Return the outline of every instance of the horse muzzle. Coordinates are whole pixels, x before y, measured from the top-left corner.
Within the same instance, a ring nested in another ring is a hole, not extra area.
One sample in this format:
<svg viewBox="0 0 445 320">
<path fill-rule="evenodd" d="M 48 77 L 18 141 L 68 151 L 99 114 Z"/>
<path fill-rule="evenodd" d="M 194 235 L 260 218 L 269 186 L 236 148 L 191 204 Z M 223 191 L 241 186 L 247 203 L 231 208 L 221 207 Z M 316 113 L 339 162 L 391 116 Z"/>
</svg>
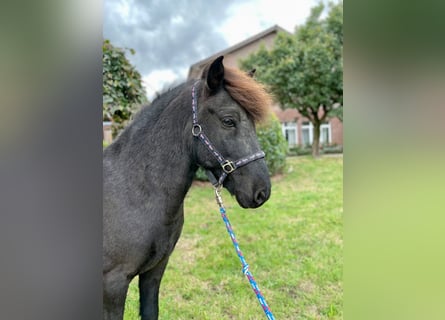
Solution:
<svg viewBox="0 0 445 320">
<path fill-rule="evenodd" d="M 268 187 L 264 187 L 254 190 L 251 192 L 247 192 L 244 190 L 235 191 L 235 196 L 240 206 L 244 208 L 255 208 L 259 207 L 265 203 L 269 199 L 271 192 L 270 184 Z"/>
</svg>

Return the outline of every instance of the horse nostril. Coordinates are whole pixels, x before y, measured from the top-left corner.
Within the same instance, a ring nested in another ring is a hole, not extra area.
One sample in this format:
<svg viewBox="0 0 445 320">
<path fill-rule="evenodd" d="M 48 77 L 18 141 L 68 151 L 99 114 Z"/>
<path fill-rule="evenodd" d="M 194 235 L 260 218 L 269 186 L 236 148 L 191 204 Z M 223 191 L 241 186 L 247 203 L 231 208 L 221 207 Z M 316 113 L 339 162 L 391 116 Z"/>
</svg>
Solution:
<svg viewBox="0 0 445 320">
<path fill-rule="evenodd" d="M 267 195 L 265 190 L 261 190 L 257 192 L 255 196 L 255 201 L 258 205 L 264 203 L 267 199 Z"/>
</svg>

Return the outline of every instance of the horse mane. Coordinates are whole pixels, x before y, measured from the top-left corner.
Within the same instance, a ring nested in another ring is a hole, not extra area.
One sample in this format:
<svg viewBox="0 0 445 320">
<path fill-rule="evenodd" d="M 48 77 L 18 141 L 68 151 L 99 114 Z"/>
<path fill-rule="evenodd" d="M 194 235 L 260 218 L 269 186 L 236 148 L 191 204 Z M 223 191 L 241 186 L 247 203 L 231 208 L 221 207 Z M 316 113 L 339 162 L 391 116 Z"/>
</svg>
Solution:
<svg viewBox="0 0 445 320">
<path fill-rule="evenodd" d="M 271 111 L 272 98 L 271 97 L 263 85 L 256 81 L 246 73 L 235 68 L 225 67 L 224 70 L 224 84 L 225 88 L 232 98 L 240 104 L 254 120 L 257 123 L 264 121 L 269 115 Z"/>
</svg>

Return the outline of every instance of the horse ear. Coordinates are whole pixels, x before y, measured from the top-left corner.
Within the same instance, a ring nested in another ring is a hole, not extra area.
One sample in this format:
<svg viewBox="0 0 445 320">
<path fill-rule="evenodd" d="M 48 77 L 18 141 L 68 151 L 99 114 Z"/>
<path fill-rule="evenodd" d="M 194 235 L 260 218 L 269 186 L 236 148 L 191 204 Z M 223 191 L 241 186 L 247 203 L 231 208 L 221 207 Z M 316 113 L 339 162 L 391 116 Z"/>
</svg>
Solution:
<svg viewBox="0 0 445 320">
<path fill-rule="evenodd" d="M 224 57 L 220 56 L 213 61 L 210 66 L 207 73 L 206 80 L 207 86 L 211 92 L 215 92 L 222 86 L 224 78 L 224 67 L 222 61 Z"/>
<path fill-rule="evenodd" d="M 252 77 L 252 79 L 255 73 L 256 69 L 255 68 L 253 69 L 252 70 L 248 72 L 248 76 Z"/>
</svg>

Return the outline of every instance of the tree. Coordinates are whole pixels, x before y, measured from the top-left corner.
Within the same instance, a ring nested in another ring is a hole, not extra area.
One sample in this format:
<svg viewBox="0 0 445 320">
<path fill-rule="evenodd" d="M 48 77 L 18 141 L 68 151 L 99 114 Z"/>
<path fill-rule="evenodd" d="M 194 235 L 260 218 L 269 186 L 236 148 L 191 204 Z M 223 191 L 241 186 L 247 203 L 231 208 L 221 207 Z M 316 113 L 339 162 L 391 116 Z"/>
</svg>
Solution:
<svg viewBox="0 0 445 320">
<path fill-rule="evenodd" d="M 114 47 L 109 40 L 103 40 L 103 56 L 102 60 L 103 64 L 103 120 L 108 121 L 112 121 L 113 133 L 115 137 L 121 129 L 125 126 L 132 116 L 139 108 L 141 104 L 148 102 L 144 87 L 142 86 L 141 75 L 128 60 L 125 55 L 125 51 L 128 50 L 132 55 L 136 52 L 132 49 L 125 49 Z"/>
<path fill-rule="evenodd" d="M 320 125 L 329 117 L 336 116 L 342 120 L 343 90 L 343 64 L 342 60 L 343 36 L 342 26 L 343 14 L 342 2 L 335 4 L 330 3 L 327 18 L 321 19 L 325 6 L 321 3 L 312 9 L 309 17 L 304 25 L 296 28 L 295 34 L 279 33 L 275 40 L 273 48 L 269 51 L 262 47 L 255 53 L 251 55 L 246 59 L 241 61 L 240 67 L 245 70 L 257 69 L 256 75 L 260 81 L 267 85 L 280 104 L 285 108 L 295 108 L 313 124 L 313 133 L 312 156 L 319 157 Z"/>
</svg>

